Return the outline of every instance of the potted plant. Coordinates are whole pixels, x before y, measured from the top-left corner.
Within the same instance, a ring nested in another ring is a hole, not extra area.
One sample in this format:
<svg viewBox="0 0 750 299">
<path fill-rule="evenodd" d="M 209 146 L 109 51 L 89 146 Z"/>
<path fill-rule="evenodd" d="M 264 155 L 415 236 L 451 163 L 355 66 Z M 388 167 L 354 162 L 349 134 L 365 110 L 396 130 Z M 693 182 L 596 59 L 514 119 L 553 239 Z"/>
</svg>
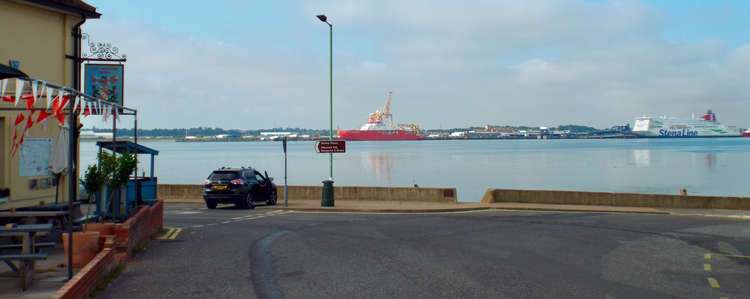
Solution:
<svg viewBox="0 0 750 299">
<path fill-rule="evenodd" d="M 135 155 L 128 153 L 124 153 L 118 156 L 114 154 L 110 154 L 106 152 L 99 153 L 99 158 L 101 166 L 101 171 L 104 178 L 104 182 L 107 186 L 109 193 L 107 205 L 107 210 L 113 212 L 121 207 L 114 207 L 112 199 L 114 198 L 116 193 L 124 202 L 125 186 L 129 179 L 130 175 L 135 169 L 137 165 Z"/>
<path fill-rule="evenodd" d="M 86 171 L 82 180 L 82 184 L 84 188 L 88 195 L 88 203 L 83 228 L 82 230 L 85 232 L 87 228 L 88 221 L 90 213 L 90 209 L 93 197 L 101 191 L 105 181 L 105 178 L 100 169 L 97 165 L 89 165 Z"/>
</svg>

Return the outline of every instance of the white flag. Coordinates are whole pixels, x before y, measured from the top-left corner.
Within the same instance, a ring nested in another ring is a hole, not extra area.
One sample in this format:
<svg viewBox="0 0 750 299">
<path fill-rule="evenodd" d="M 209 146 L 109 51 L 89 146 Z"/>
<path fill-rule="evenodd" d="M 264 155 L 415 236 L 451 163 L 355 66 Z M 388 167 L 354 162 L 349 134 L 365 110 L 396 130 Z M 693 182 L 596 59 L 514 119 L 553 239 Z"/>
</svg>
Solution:
<svg viewBox="0 0 750 299">
<path fill-rule="evenodd" d="M 5 91 L 7 85 L 7 81 L 9 80 L 4 79 L 2 80 L 0 80 L 0 99 L 2 99 L 4 97 Z"/>
<path fill-rule="evenodd" d="M 62 107 L 60 106 L 62 103 L 64 94 L 62 89 L 58 89 L 57 93 L 58 109 L 58 114 L 60 110 L 61 111 L 62 111 Z"/>
<path fill-rule="evenodd" d="M 38 82 L 36 80 L 31 82 L 32 96 L 33 96 L 32 103 L 34 103 L 35 102 L 37 98 Z"/>
<path fill-rule="evenodd" d="M 77 113 L 76 110 L 78 108 L 79 104 L 81 98 L 79 94 L 78 96 L 75 97 L 73 109 L 74 113 Z"/>
<path fill-rule="evenodd" d="M 53 99 L 54 98 L 52 94 L 53 90 L 52 88 L 48 87 L 46 87 L 46 109 L 49 109 L 51 103 Z"/>
<path fill-rule="evenodd" d="M 107 105 L 105 104 L 102 106 L 104 107 L 103 116 L 103 121 L 106 122 L 109 116 L 109 108 L 105 106 Z"/>
<path fill-rule="evenodd" d="M 25 81 L 18 79 L 16 79 L 15 99 L 15 105 L 16 107 L 21 97 Z"/>
</svg>

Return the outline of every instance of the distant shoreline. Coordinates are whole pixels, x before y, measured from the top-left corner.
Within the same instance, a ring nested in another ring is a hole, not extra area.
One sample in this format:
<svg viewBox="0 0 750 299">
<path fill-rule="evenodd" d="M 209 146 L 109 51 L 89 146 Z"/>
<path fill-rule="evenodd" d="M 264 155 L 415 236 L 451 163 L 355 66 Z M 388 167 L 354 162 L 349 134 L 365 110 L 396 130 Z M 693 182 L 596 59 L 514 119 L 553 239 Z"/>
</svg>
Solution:
<svg viewBox="0 0 750 299">
<path fill-rule="evenodd" d="M 534 140 L 579 139 L 589 140 L 593 139 L 683 139 L 708 138 L 731 138 L 744 137 L 740 135 L 718 136 L 675 137 L 643 137 L 632 135 L 609 135 L 605 136 L 578 136 L 574 137 L 568 136 L 532 136 L 510 137 L 459 137 L 451 138 L 447 137 L 431 138 L 427 138 L 419 140 L 407 140 L 410 141 L 450 140 Z M 138 141 L 161 142 L 260 142 L 281 141 L 281 138 L 264 139 L 256 138 L 218 138 L 208 137 L 206 138 L 196 138 L 192 139 L 178 138 L 138 138 Z M 288 141 L 309 141 L 328 140 L 327 136 L 317 138 L 289 138 Z M 84 142 L 111 141 L 111 138 L 81 138 L 80 140 Z M 404 141 L 402 140 L 371 140 L 374 141 Z M 134 139 L 132 137 L 128 137 L 129 141 Z M 125 139 L 120 136 L 119 140 Z M 352 142 L 357 140 L 348 140 Z"/>
</svg>

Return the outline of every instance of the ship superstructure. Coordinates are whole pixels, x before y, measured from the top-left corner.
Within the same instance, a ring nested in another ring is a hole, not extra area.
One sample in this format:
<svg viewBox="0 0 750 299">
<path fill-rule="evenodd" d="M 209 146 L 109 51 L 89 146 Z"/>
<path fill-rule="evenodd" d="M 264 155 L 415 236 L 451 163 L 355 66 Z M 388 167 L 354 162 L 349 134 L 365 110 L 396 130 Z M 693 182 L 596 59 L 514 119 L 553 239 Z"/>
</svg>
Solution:
<svg viewBox="0 0 750 299">
<path fill-rule="evenodd" d="M 418 126 L 413 124 L 393 124 L 392 115 L 390 111 L 390 107 L 392 92 L 388 92 L 388 97 L 385 105 L 382 109 L 368 115 L 366 123 L 356 130 L 338 130 L 339 138 L 347 140 L 420 140 L 425 138 L 420 131 Z"/>
<path fill-rule="evenodd" d="M 633 127 L 632 133 L 641 137 L 731 137 L 740 136 L 740 131 L 736 128 L 726 126 L 718 122 L 715 113 L 709 109 L 704 115 L 698 118 L 684 119 L 663 116 L 654 118 L 645 116 L 637 118 Z"/>
</svg>

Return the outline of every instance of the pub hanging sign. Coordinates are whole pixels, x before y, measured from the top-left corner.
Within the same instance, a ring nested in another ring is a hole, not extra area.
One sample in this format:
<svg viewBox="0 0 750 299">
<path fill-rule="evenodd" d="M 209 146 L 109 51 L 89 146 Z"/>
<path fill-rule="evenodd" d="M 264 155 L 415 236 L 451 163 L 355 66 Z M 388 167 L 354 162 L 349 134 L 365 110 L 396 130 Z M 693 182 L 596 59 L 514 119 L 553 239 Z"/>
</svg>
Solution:
<svg viewBox="0 0 750 299">
<path fill-rule="evenodd" d="M 124 65 L 118 64 L 85 64 L 85 73 L 84 78 L 85 90 L 85 94 L 110 103 L 114 103 L 123 106 Z"/>
</svg>

